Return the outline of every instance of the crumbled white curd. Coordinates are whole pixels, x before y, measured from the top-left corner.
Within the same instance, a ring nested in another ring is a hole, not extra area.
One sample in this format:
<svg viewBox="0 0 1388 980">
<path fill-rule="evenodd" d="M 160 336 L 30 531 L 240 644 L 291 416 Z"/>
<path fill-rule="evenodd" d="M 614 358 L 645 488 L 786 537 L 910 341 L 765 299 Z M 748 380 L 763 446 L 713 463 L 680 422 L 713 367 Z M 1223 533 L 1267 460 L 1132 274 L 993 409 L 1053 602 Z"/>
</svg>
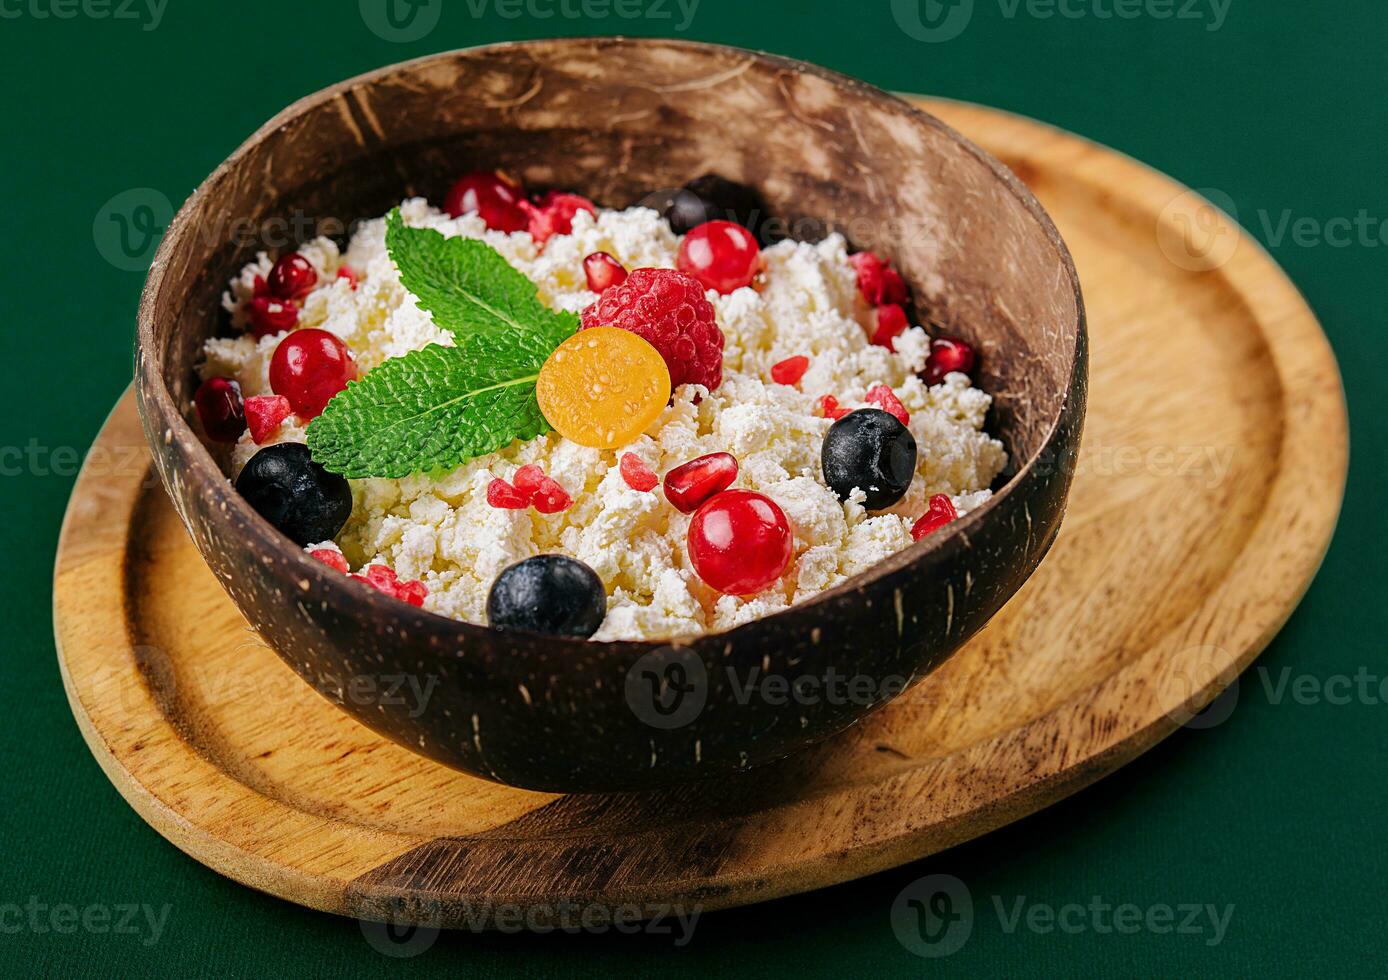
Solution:
<svg viewBox="0 0 1388 980">
<path fill-rule="evenodd" d="M 353 481 L 354 512 L 337 541 L 354 568 L 373 562 L 387 563 L 404 579 L 422 579 L 429 589 L 426 610 L 481 624 L 491 584 L 504 567 L 537 554 L 563 552 L 593 567 L 609 591 L 608 616 L 594 640 L 658 639 L 723 630 L 782 609 L 846 580 L 913 542 L 909 530 L 934 493 L 948 493 L 961 514 L 981 504 L 1007 459 L 1003 445 L 982 430 L 991 398 L 959 373 L 930 388 L 918 378 L 928 352 L 928 336 L 917 326 L 898 337 L 895 352 L 869 344 L 865 327 L 872 313 L 860 298 L 843 237 L 834 234 L 818 244 L 783 242 L 765 250 L 765 286 L 709 295 L 726 338 L 722 384 L 715 392 L 683 385 L 658 421 L 635 442 L 614 452 L 587 448 L 552 433 L 467 463 L 447 475 Z M 736 486 L 763 492 L 784 508 L 795 528 L 795 555 L 780 583 L 754 597 L 721 596 L 698 580 L 685 547 L 689 518 L 674 509 L 660 492 L 635 492 L 619 476 L 618 457 L 634 451 L 658 474 L 705 453 L 730 451 L 741 464 Z M 344 255 L 326 238 L 300 248 L 319 273 L 319 284 L 305 299 L 297 326 L 327 329 L 347 343 L 362 371 L 431 343 L 452 344 L 403 287 L 384 246 L 384 219 L 361 224 Z M 413 198 L 400 206 L 408 224 L 485 240 L 537 285 L 540 299 L 551 307 L 579 312 L 597 298 L 587 289 L 581 259 L 594 251 L 608 251 L 627 268 L 675 266 L 678 239 L 656 212 L 642 208 L 575 215 L 572 235 L 554 236 L 540 253 L 527 232 L 493 233 L 474 215 L 453 218 Z M 842 503 L 822 482 L 820 446 L 832 421 L 821 416 L 819 398 L 831 393 L 847 408 L 860 407 L 870 386 L 890 384 L 907 410 L 918 451 L 917 474 L 906 496 L 889 510 L 868 514 L 856 498 Z M 247 397 L 270 393 L 267 367 L 280 338 L 244 336 L 207 342 L 203 377 L 234 377 Z M 484 499 L 487 484 L 535 462 L 570 493 L 574 505 L 558 515 L 492 508 Z M 223 301 L 239 328 L 257 275 L 268 276 L 272 263 L 263 253 L 233 281 Z M 775 384 L 770 366 L 792 355 L 809 355 L 811 365 L 798 387 Z M 303 441 L 306 431 L 291 416 L 270 441 Z M 259 449 L 245 434 L 233 453 L 237 470 Z M 357 291 L 335 273 L 344 263 L 361 277 Z"/>
</svg>

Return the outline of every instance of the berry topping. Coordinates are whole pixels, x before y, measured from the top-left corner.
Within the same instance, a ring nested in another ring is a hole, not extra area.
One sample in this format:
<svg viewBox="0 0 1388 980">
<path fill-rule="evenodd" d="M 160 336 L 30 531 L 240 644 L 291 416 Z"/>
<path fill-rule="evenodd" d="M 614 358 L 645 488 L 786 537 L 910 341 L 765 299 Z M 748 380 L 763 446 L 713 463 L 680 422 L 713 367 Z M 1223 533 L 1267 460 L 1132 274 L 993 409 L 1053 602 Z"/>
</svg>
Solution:
<svg viewBox="0 0 1388 980">
<path fill-rule="evenodd" d="M 590 567 L 574 559 L 560 555 L 540 555 L 526 559 L 503 570 L 492 586 L 487 603 L 489 625 L 502 630 L 526 630 L 546 634 L 586 639 L 596 632 L 605 618 L 607 597 L 601 579 Z"/>
<path fill-rule="evenodd" d="M 878 306 L 875 312 L 875 327 L 871 339 L 872 344 L 894 350 L 896 338 L 902 334 L 909 326 L 907 315 L 901 306 L 893 304 Z"/>
<path fill-rule="evenodd" d="M 560 433 L 578 444 L 601 449 L 611 449 L 631 443 L 659 417 L 670 398 L 671 378 L 659 351 L 637 333 L 608 326 L 582 330 L 567 339 L 552 353 L 540 371 L 536 384 L 536 397 L 545 419 Z"/>
<path fill-rule="evenodd" d="M 293 333 L 280 342 L 273 355 L 269 375 L 272 391 L 287 397 L 294 411 L 306 420 L 316 418 L 331 399 L 357 377 L 357 368 L 344 343 L 334 335 L 322 329 L 303 329 Z"/>
<path fill-rule="evenodd" d="M 528 504 L 541 487 L 547 477 L 542 468 L 536 464 L 528 464 L 518 468 L 513 475 L 513 483 L 518 491 L 522 494 Z"/>
<path fill-rule="evenodd" d="M 271 295 L 282 300 L 291 300 L 299 298 L 311 291 L 318 281 L 317 272 L 307 258 L 296 252 L 281 255 L 273 266 L 268 278 L 267 287 Z"/>
<path fill-rule="evenodd" d="M 344 279 L 348 281 L 350 287 L 354 292 L 357 288 L 359 283 L 359 277 L 355 270 L 345 264 L 338 268 L 336 275 L 337 279 Z"/>
<path fill-rule="evenodd" d="M 849 257 L 856 272 L 858 289 L 870 305 L 905 304 L 907 296 L 906 286 L 900 274 L 884 260 L 872 252 L 859 252 Z"/>
<path fill-rule="evenodd" d="M 691 230 L 681 243 L 677 259 L 677 266 L 679 270 L 699 281 L 704 287 L 725 295 L 739 288 L 751 285 L 761 269 L 761 256 L 757 240 L 748 230 L 730 221 L 709 221 Z"/>
<path fill-rule="evenodd" d="M 810 360 L 807 356 L 798 355 L 784 359 L 771 367 L 770 374 L 773 381 L 780 384 L 789 385 L 795 385 L 800 381 L 808 369 Z"/>
<path fill-rule="evenodd" d="M 562 512 L 572 505 L 572 499 L 565 489 L 558 482 L 547 476 L 542 476 L 531 497 L 531 503 L 539 513 L 548 515 Z"/>
<path fill-rule="evenodd" d="M 537 247 L 542 249 L 552 235 L 566 235 L 572 233 L 572 218 L 582 209 L 596 216 L 596 208 L 592 201 L 580 195 L 551 191 L 538 198 L 535 204 L 525 203 L 524 208 L 528 216 L 527 227 L 535 241 Z"/>
<path fill-rule="evenodd" d="M 712 174 L 707 174 L 690 182 L 682 188 L 656 191 L 644 198 L 640 204 L 658 211 L 667 220 L 675 234 L 683 235 L 699 225 L 717 219 L 730 220 L 748 229 L 765 245 L 783 236 L 773 232 L 770 212 L 761 196 L 755 189 Z"/>
<path fill-rule="evenodd" d="M 826 418 L 837 420 L 849 414 L 849 410 L 841 407 L 836 397 L 832 395 L 823 395 L 820 400 L 821 413 Z"/>
<path fill-rule="evenodd" d="M 909 424 L 909 414 L 891 388 L 886 385 L 880 384 L 873 387 L 866 393 L 865 401 L 876 405 L 896 418 L 904 426 Z"/>
<path fill-rule="evenodd" d="M 351 575 L 353 579 L 368 585 L 387 595 L 421 608 L 428 595 L 428 590 L 421 581 L 401 582 L 394 570 L 383 564 L 372 564 L 363 569 L 363 575 Z"/>
<path fill-rule="evenodd" d="M 628 277 L 628 271 L 608 253 L 602 251 L 589 254 L 583 261 L 588 290 L 600 294 L 610 287 L 623 283 Z"/>
<path fill-rule="evenodd" d="M 610 326 L 639 335 L 656 348 L 667 366 L 672 386 L 697 383 L 713 391 L 721 384 L 724 336 L 716 321 L 714 310 L 699 282 L 675 270 L 642 268 L 632 271 L 624 282 L 603 292 L 597 300 L 582 312 L 583 329 Z"/>
<path fill-rule="evenodd" d="M 648 492 L 654 489 L 660 481 L 656 473 L 637 454 L 628 452 L 622 455 L 619 462 L 620 473 L 624 481 L 631 489 L 643 492 Z"/>
<path fill-rule="evenodd" d="M 735 457 L 725 451 L 699 457 L 674 468 L 667 473 L 664 480 L 664 488 L 667 499 L 682 513 L 692 513 L 702 504 L 716 494 L 728 488 L 736 479 L 739 467 Z"/>
<path fill-rule="evenodd" d="M 445 209 L 453 218 L 472 212 L 478 213 L 488 229 L 506 232 L 524 231 L 530 222 L 521 188 L 499 172 L 477 172 L 465 173 L 452 187 L 445 198 Z"/>
<path fill-rule="evenodd" d="M 263 444 L 292 412 L 291 404 L 286 397 L 279 395 L 250 397 L 244 404 L 245 420 L 253 441 L 257 445 Z"/>
<path fill-rule="evenodd" d="M 932 385 L 940 383 L 951 372 L 971 373 L 975 367 L 976 357 L 973 347 L 965 341 L 952 337 L 940 337 L 931 341 L 931 348 L 923 374 L 926 383 Z"/>
<path fill-rule="evenodd" d="M 693 569 L 707 585 L 723 594 L 752 595 L 772 585 L 783 573 L 793 554 L 793 533 L 789 519 L 777 504 L 764 495 L 746 490 L 728 490 L 713 496 L 695 513 L 688 530 L 687 543 Z"/>
<path fill-rule="evenodd" d="M 333 539 L 341 530 L 352 512 L 352 490 L 344 477 L 331 473 L 312 460 L 307 446 L 296 443 L 284 443 L 262 449 L 249 461 L 236 480 L 236 489 L 254 510 L 301 547 Z"/>
<path fill-rule="evenodd" d="M 293 329 L 298 320 L 298 309 L 292 304 L 267 295 L 258 295 L 252 297 L 247 306 L 247 311 L 253 334 L 258 338 L 275 335 Z"/>
<path fill-rule="evenodd" d="M 529 498 L 514 486 L 503 479 L 495 478 L 488 485 L 486 493 L 487 503 L 494 508 L 519 510 L 529 507 Z"/>
<path fill-rule="evenodd" d="M 242 396 L 239 384 L 233 380 L 218 377 L 209 379 L 200 386 L 194 396 L 194 402 L 202 427 L 208 438 L 216 442 L 233 443 L 237 441 L 247 426 Z"/>
<path fill-rule="evenodd" d="M 917 448 L 913 436 L 897 418 L 880 409 L 862 409 L 850 413 L 835 423 L 826 435 L 822 449 L 822 468 L 825 481 L 841 500 L 847 500 L 855 488 L 865 492 L 864 508 L 877 511 L 894 504 L 904 496 L 913 478 L 917 459 Z"/>
<path fill-rule="evenodd" d="M 927 512 L 914 524 L 911 530 L 912 539 L 917 541 L 934 531 L 956 519 L 958 515 L 950 497 L 944 494 L 935 494 L 930 499 Z"/>
<path fill-rule="evenodd" d="M 341 551 L 331 548 L 324 548 L 311 551 L 309 556 L 344 574 L 349 573 L 349 566 L 345 557 Z"/>
</svg>

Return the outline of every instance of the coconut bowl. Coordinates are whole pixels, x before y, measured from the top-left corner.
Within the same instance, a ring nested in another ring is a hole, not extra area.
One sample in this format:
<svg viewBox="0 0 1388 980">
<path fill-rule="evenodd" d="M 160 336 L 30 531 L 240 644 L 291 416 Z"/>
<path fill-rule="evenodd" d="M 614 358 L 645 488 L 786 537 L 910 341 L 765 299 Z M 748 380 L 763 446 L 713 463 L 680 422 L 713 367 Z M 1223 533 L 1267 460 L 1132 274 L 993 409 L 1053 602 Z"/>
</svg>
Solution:
<svg viewBox="0 0 1388 980">
<path fill-rule="evenodd" d="M 194 543 L 248 621 L 294 670 L 375 731 L 447 766 L 520 787 L 566 793 L 638 789 L 763 766 L 840 732 L 927 675 L 988 621 L 1031 574 L 1052 543 L 1061 522 L 1083 421 L 1087 357 L 1082 300 L 1073 264 L 1055 228 L 1031 194 L 1002 165 L 936 119 L 875 88 L 801 62 L 731 48 L 669 41 L 576 39 L 508 44 L 440 54 L 379 70 L 325 89 L 286 108 L 244 143 L 201 185 L 176 215 L 152 264 L 139 311 L 136 368 L 140 410 L 156 468 Z M 384 212 L 408 195 L 439 201 L 459 172 L 495 167 L 514 172 L 529 186 L 570 188 L 610 207 L 627 207 L 651 192 L 711 172 L 754 187 L 792 235 L 813 239 L 833 230 L 891 259 L 913 287 L 914 318 L 972 342 L 982 355 L 976 382 L 995 397 L 989 425 L 1013 460 L 985 505 L 853 579 L 786 611 L 723 632 L 668 643 L 590 642 L 495 630 L 438 617 L 363 587 L 306 555 L 244 503 L 191 424 L 196 361 L 203 341 L 228 329 L 219 299 L 225 283 L 280 228 L 308 238 Z M 423 706 L 390 693 L 402 674 L 432 688 Z"/>
</svg>

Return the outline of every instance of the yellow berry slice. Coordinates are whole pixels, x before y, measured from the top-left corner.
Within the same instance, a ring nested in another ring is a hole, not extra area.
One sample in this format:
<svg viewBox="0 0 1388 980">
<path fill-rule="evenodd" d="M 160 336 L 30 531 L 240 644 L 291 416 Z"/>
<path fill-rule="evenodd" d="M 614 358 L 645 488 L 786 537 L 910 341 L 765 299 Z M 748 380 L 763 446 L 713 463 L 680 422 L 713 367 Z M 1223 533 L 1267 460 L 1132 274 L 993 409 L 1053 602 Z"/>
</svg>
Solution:
<svg viewBox="0 0 1388 980">
<path fill-rule="evenodd" d="M 614 449 L 631 443 L 655 421 L 669 402 L 672 382 L 665 361 L 655 347 L 637 334 L 613 327 L 597 327 L 579 331 L 561 344 L 549 357 L 538 376 L 536 391 L 539 405 L 547 421 L 562 435 L 579 444 L 600 449 Z"/>
</svg>

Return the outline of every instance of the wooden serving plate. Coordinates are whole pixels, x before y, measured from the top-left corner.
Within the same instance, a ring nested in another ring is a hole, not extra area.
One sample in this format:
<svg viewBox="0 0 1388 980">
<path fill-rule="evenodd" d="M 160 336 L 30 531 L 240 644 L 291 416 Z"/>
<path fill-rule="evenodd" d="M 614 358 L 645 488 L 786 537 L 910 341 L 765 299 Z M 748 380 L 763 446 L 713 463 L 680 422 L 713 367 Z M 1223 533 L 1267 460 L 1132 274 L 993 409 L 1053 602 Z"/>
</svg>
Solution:
<svg viewBox="0 0 1388 980">
<path fill-rule="evenodd" d="M 109 777 L 144 819 L 191 856 L 240 882 L 308 906 L 345 914 L 459 925 L 503 903 L 550 910 L 564 903 L 680 903 L 716 909 L 815 888 L 913 860 L 999 827 L 1063 798 L 1147 750 L 1232 681 L 1283 624 L 1319 566 L 1338 516 L 1347 466 L 1347 421 L 1337 365 L 1312 313 L 1271 259 L 1234 224 L 1177 184 L 1114 152 L 1031 121 L 983 108 L 933 100 L 922 104 L 1010 165 L 1048 208 L 1076 257 L 1091 320 L 1091 403 L 1068 515 L 1057 543 L 1036 574 L 979 636 L 908 694 L 839 738 L 785 763 L 741 777 L 643 794 L 565 797 L 511 789 L 440 767 L 370 732 L 305 684 L 251 632 L 193 547 L 148 468 L 132 396 L 117 405 L 73 494 L 60 545 L 55 582 L 55 624 L 64 684 L 82 732 Z"/>
</svg>

